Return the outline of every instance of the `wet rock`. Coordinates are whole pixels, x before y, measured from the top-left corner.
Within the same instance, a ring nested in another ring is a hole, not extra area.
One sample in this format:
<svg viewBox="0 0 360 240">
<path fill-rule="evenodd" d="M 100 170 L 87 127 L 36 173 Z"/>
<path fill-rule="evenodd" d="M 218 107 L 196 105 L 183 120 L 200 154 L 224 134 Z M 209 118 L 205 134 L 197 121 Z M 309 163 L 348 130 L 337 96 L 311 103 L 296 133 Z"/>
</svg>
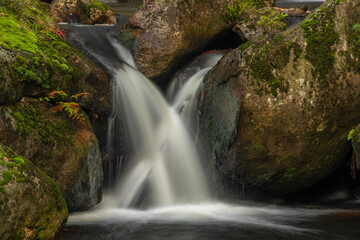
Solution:
<svg viewBox="0 0 360 240">
<path fill-rule="evenodd" d="M 67 219 L 68 215 L 66 204 L 58 188 L 53 180 L 43 172 L 33 165 L 31 162 L 16 154 L 7 147 L 1 144 L 0 147 L 0 216 L 0 239 L 54 239 L 55 235 L 64 225 Z"/>
<path fill-rule="evenodd" d="M 350 129 L 360 121 L 360 102 L 353 100 L 360 97 L 359 45 L 360 17 L 359 5 L 350 0 L 338 1 L 328 0 L 323 6 L 301 24 L 282 33 L 253 43 L 247 48 L 234 50 L 225 56 L 204 80 L 205 86 L 204 96 L 201 106 L 201 133 L 211 164 L 216 168 L 222 183 L 232 189 L 239 189 L 248 193 L 257 193 L 275 195 L 283 195 L 310 187 L 327 176 L 339 167 L 350 150 L 346 140 Z"/>
<path fill-rule="evenodd" d="M 76 22 L 86 24 L 116 24 L 116 15 L 104 4 L 96 0 L 54 0 L 51 5 L 51 11 L 54 15 L 55 20 L 59 22 Z"/>
<path fill-rule="evenodd" d="M 244 0 L 238 1 L 232 1 L 212 0 L 208 1 L 186 0 L 169 1 L 165 0 L 147 0 L 133 17 L 130 18 L 124 29 L 120 32 L 119 37 L 120 41 L 132 52 L 139 70 L 154 81 L 167 81 L 170 75 L 185 61 L 199 53 L 203 50 L 211 43 L 221 38 L 232 26 L 238 15 L 241 20 L 245 20 L 246 16 L 250 15 L 259 7 L 263 7 L 270 2 L 275 1 L 263 1 L 249 2 Z"/>
<path fill-rule="evenodd" d="M 231 30 L 236 33 L 243 41 L 254 41 L 263 38 L 268 35 L 273 35 L 282 31 L 286 30 L 287 24 L 287 19 L 285 14 L 281 11 L 276 9 L 270 8 L 263 8 L 256 11 L 256 14 L 251 14 L 246 20 L 236 24 Z"/>
<path fill-rule="evenodd" d="M 307 11 L 308 7 L 307 5 L 301 5 L 303 6 L 292 8 L 274 8 L 281 11 L 290 16 L 306 16 L 311 12 Z"/>
<path fill-rule="evenodd" d="M 102 160 L 97 140 L 89 124 L 85 114 L 79 115 L 76 118 L 63 111 L 59 111 L 59 105 L 54 105 L 34 99 L 25 98 L 17 104 L 12 106 L 0 106 L 0 141 L 13 149 L 31 161 L 48 175 L 54 179 L 66 201 L 70 212 L 84 210 L 91 208 L 101 200 L 103 179 Z M 84 120 L 85 126 L 81 125 Z"/>
<path fill-rule="evenodd" d="M 48 12 L 49 5 L 35 0 L 26 2 L 19 0 L 13 9 L 5 15 L 1 16 L 0 27 L 2 34 L 0 42 L 0 137 L 0 141 L 31 161 L 38 167 L 52 177 L 55 181 L 66 200 L 70 211 L 89 209 L 101 200 L 103 177 L 101 159 L 98 143 L 84 110 L 94 119 L 107 116 L 111 109 L 110 92 L 110 75 L 93 64 L 68 43 L 64 32 L 57 28 Z M 31 18 L 31 22 L 22 20 Z M 9 24 L 16 27 L 8 28 Z M 60 88 L 62 91 L 53 91 Z"/>
<path fill-rule="evenodd" d="M 209 1 L 184 1 L 186 0 L 172 1 L 161 0 L 159 1 L 145 1 L 140 10 L 131 17 L 125 27 L 120 34 L 120 39 L 127 47 L 131 49 L 138 67 L 146 76 L 157 81 L 166 79 L 171 73 L 175 69 L 186 59 L 205 48 L 206 46 L 231 25 L 226 19 L 224 15 L 226 6 L 224 1 L 213 0 Z"/>
<path fill-rule="evenodd" d="M 105 115 L 109 113 L 111 108 L 111 103 L 109 91 L 110 85 L 110 75 L 96 66 L 83 56 L 66 41 L 65 33 L 60 30 L 53 22 L 47 11 L 49 5 L 34 1 L 29 4 L 21 4 L 21 0 L 19 0 L 18 8 L 14 8 L 14 11 L 2 16 L 2 20 L 0 24 L 3 33 L 0 45 L 0 105 L 17 103 L 23 96 L 34 97 L 44 97 L 54 89 L 60 89 L 69 95 L 73 95 L 85 92 L 92 93 L 94 100 L 93 105 L 87 105 L 85 110 L 101 115 Z M 21 15 L 24 18 L 32 18 L 32 24 L 16 17 Z M 25 5 L 33 10 L 36 14 L 30 14 L 27 10 L 22 7 Z M 8 28 L 9 24 L 13 26 L 19 26 Z M 20 29 L 28 29 L 31 31 L 25 31 Z M 49 19 L 45 23 L 43 19 Z"/>
</svg>

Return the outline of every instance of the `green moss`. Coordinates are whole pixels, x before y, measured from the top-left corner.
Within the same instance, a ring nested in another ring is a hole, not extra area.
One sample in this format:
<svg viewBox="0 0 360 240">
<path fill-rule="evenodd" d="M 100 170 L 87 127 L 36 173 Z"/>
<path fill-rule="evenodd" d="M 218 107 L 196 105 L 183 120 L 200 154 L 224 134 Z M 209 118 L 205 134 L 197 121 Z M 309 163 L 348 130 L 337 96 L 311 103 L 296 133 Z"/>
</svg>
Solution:
<svg viewBox="0 0 360 240">
<path fill-rule="evenodd" d="M 241 21 L 242 21 L 248 17 L 250 13 L 254 11 L 254 9 L 260 8 L 266 6 L 266 3 L 262 0 L 236 0 L 234 4 L 229 4 L 227 1 L 226 6 L 225 17 L 228 22 Z"/>
<path fill-rule="evenodd" d="M 295 167 L 290 167 L 292 168 L 287 168 L 284 174 L 284 177 L 290 179 L 295 177 L 298 176 L 298 169 Z"/>
<path fill-rule="evenodd" d="M 44 110 L 43 110 L 34 104 L 31 104 L 27 106 L 23 106 L 21 104 L 16 105 L 11 113 L 17 120 L 18 127 L 18 131 L 22 134 L 26 136 L 30 134 L 39 134 L 42 141 L 46 143 L 54 141 L 55 142 L 60 142 L 64 144 L 71 144 L 71 141 L 65 134 L 71 131 L 66 123 L 62 124 L 61 125 L 61 121 L 49 121 L 49 119 L 45 119 L 43 115 L 45 114 Z"/>
<path fill-rule="evenodd" d="M 23 227 L 20 227 L 16 233 L 17 240 L 18 239 L 25 239 L 25 231 Z"/>
<path fill-rule="evenodd" d="M 293 42 L 292 47 L 293 47 L 294 55 L 295 55 L 294 62 L 296 62 L 301 56 L 303 52 L 303 51 L 299 44 L 295 42 Z"/>
<path fill-rule="evenodd" d="M 15 182 L 21 182 L 19 183 L 27 182 L 33 184 L 34 184 L 23 172 L 26 167 L 25 164 L 25 159 L 21 156 L 14 154 L 10 148 L 3 146 L 0 143 L 0 165 L 5 167 L 9 170 L 5 170 L 2 172 L 2 176 L 3 180 L 0 183 L 1 188 L 5 191 L 3 187 L 2 186 L 8 183 L 13 180 L 15 180 Z M 6 162 L 5 160 L 5 156 L 7 160 Z"/>
<path fill-rule="evenodd" d="M 306 53 L 305 55 L 306 59 L 310 61 L 314 67 L 313 72 L 313 77 L 319 80 L 322 87 L 327 87 L 327 75 L 333 68 L 335 61 L 335 50 L 334 46 L 338 41 L 339 37 L 337 32 L 335 30 L 335 21 L 334 23 L 335 12 L 334 5 L 329 7 L 325 7 L 319 10 L 316 16 L 315 15 L 303 22 L 301 26 L 304 32 L 304 36 L 306 39 Z"/>
<path fill-rule="evenodd" d="M 13 179 L 13 175 L 12 175 L 11 171 L 6 170 L 2 172 L 2 176 L 3 180 L 0 183 L 0 185 L 4 185 L 8 183 Z"/>
<path fill-rule="evenodd" d="M 293 51 L 299 52 L 299 46 L 292 42 L 288 42 L 283 39 L 281 35 L 279 35 L 274 38 L 270 39 L 266 43 L 260 42 L 252 45 L 254 53 L 250 55 L 248 55 L 245 59 L 250 68 L 251 72 L 255 79 L 253 83 L 256 87 L 256 93 L 260 95 L 271 94 L 276 97 L 280 92 L 288 92 L 289 88 L 289 84 L 283 76 L 275 74 L 274 72 L 282 70 L 288 63 L 290 59 L 290 53 L 291 49 L 296 49 Z"/>
<path fill-rule="evenodd" d="M 284 13 L 280 11 L 276 11 L 271 8 L 264 8 L 266 9 L 260 11 L 259 14 L 261 14 L 259 21 L 257 21 L 257 25 L 263 27 L 267 33 L 271 34 L 275 30 L 279 31 L 283 31 L 286 30 L 287 26 L 287 14 Z"/>
<path fill-rule="evenodd" d="M 84 8 L 86 15 L 86 16 L 90 17 L 91 13 L 91 12 L 93 9 L 97 9 L 101 11 L 103 13 L 105 13 L 108 9 L 109 11 L 109 7 L 103 3 L 100 3 L 102 2 L 96 0 L 92 0 L 91 3 L 85 5 Z"/>
<path fill-rule="evenodd" d="M 18 164 L 25 164 L 25 162 L 23 158 L 24 157 L 18 156 L 17 156 L 13 158 L 12 161 Z"/>
<path fill-rule="evenodd" d="M 246 42 L 240 45 L 238 48 L 242 51 L 246 50 L 251 44 L 251 42 L 247 41 L 249 42 Z"/>
<path fill-rule="evenodd" d="M 351 70 L 360 73 L 360 13 L 358 12 L 351 12 L 349 11 L 347 19 L 347 22 L 345 26 L 346 38 L 348 47 L 348 51 L 342 52 L 346 59 L 346 67 L 345 65 L 346 70 Z"/>
<path fill-rule="evenodd" d="M 2 5 L 7 8 L 0 7 L 0 12 L 5 14 L 1 16 L 0 27 L 1 36 L 0 41 L 0 47 L 17 52 L 19 56 L 15 58 L 11 68 L 16 78 L 23 82 L 33 83 L 45 89 L 56 89 L 59 83 L 53 81 L 53 74 L 58 71 L 64 76 L 64 80 L 70 80 L 75 78 L 75 70 L 69 66 L 68 60 L 63 57 L 64 55 L 71 56 L 78 55 L 78 52 L 68 45 L 63 38 L 54 33 L 56 29 L 52 22 L 52 18 L 47 13 L 45 5 L 39 3 L 38 0 L 33 1 L 29 4 L 24 4 L 20 1 L 7 1 Z"/>
</svg>

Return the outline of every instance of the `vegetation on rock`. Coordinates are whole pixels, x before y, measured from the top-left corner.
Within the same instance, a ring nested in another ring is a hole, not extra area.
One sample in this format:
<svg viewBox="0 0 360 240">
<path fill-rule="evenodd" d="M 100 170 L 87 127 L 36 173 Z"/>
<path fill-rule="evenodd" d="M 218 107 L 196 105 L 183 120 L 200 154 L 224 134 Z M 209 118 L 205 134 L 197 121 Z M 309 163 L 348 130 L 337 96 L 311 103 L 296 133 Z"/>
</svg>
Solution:
<svg viewBox="0 0 360 240">
<path fill-rule="evenodd" d="M 58 188 L 52 179 L 26 159 L 21 156 L 17 155 L 9 148 L 0 143 L 0 209 L 1 213 L 0 218 L 0 238 L 5 239 L 52 239 L 65 223 L 68 216 L 66 204 Z"/>
<path fill-rule="evenodd" d="M 359 5 L 349 0 L 338 1 L 328 0 L 302 23 L 282 33 L 252 43 L 234 50 L 225 56 L 205 79 L 206 83 L 203 102 L 201 104 L 201 132 L 203 139 L 221 179 L 225 184 L 235 186 L 242 185 L 246 192 L 261 193 L 282 195 L 304 189 L 313 185 L 330 174 L 342 164 L 350 149 L 346 141 L 349 130 L 360 121 L 359 102 L 354 100 L 360 97 L 360 76 L 357 66 L 358 39 L 356 33 L 359 22 Z M 227 140 L 225 146 L 221 143 L 225 136 Z"/>
</svg>

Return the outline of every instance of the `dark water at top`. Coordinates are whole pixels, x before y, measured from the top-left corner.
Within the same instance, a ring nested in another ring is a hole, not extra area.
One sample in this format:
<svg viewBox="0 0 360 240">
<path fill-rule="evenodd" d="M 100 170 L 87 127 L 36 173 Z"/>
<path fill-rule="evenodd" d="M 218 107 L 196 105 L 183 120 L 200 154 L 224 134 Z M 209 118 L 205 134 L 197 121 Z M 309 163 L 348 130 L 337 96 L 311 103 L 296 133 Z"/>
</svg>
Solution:
<svg viewBox="0 0 360 240">
<path fill-rule="evenodd" d="M 313 10 L 321 5 L 324 1 L 325 0 L 276 0 L 276 7 L 285 8 L 299 7 L 300 6 L 305 4 L 308 6 L 308 10 Z"/>
</svg>

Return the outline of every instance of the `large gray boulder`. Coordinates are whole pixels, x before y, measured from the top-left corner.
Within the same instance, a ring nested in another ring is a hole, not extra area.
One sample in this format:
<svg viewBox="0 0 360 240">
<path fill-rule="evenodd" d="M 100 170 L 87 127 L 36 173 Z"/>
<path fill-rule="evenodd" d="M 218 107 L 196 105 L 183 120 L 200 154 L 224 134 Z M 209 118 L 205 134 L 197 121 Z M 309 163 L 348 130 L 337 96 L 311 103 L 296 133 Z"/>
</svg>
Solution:
<svg viewBox="0 0 360 240">
<path fill-rule="evenodd" d="M 64 225 L 67 219 L 68 215 L 66 204 L 58 188 L 53 180 L 29 161 L 11 151 L 8 147 L 0 144 L 0 232 L 0 239 L 54 239 L 55 235 Z"/>
<path fill-rule="evenodd" d="M 228 186 L 232 189 L 236 188 L 246 192 L 276 195 L 281 195 L 302 190 L 313 185 L 330 174 L 340 166 L 349 152 L 347 137 L 349 130 L 360 121 L 360 80 L 359 50 L 360 42 L 360 5 L 351 0 L 328 0 L 301 24 L 281 34 L 271 36 L 263 40 L 254 42 L 246 49 L 236 49 L 225 56 L 204 80 L 205 88 L 203 100 L 200 104 L 201 116 L 201 133 L 204 145 L 212 165 L 216 168 L 222 183 Z"/>
</svg>

